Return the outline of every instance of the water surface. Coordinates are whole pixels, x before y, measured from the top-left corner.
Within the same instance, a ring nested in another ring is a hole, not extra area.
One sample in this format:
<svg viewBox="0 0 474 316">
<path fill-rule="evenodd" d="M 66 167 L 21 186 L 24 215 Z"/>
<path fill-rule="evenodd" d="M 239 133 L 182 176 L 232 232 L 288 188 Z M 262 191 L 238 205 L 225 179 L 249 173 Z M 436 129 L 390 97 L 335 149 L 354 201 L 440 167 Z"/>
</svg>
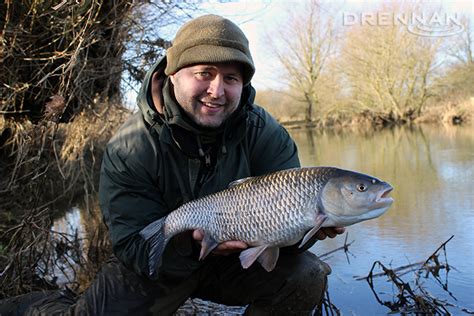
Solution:
<svg viewBox="0 0 474 316">
<path fill-rule="evenodd" d="M 353 240 L 348 257 L 341 250 L 327 260 L 333 270 L 330 280 L 329 289 L 331 300 L 344 314 L 366 315 L 373 314 L 387 314 L 389 310 L 377 302 L 367 282 L 354 280 L 354 276 L 368 275 L 374 261 L 379 260 L 386 266 L 393 268 L 426 260 L 442 243 L 454 235 L 453 239 L 447 244 L 447 261 L 452 268 L 447 275 L 448 289 L 455 299 L 429 278 L 422 282 L 432 295 L 474 312 L 474 130 L 472 126 L 462 127 L 425 126 L 413 128 L 399 128 L 366 133 L 353 131 L 339 132 L 308 130 L 290 130 L 291 134 L 297 142 L 303 166 L 335 166 L 367 173 L 389 182 L 394 188 L 392 195 L 395 201 L 390 210 L 380 218 L 348 227 L 349 241 Z M 319 242 L 311 249 L 318 255 L 343 245 L 344 238 L 339 238 Z M 378 278 L 374 287 L 380 291 L 384 300 L 390 299 L 397 290 L 387 285 L 386 278 Z M 401 277 L 406 283 L 413 279 L 413 275 L 407 275 Z M 461 313 L 459 309 L 451 308 L 454 314 Z M 446 279 L 443 270 L 441 276 Z"/>
<path fill-rule="evenodd" d="M 298 145 L 301 161 L 304 166 L 334 166 L 366 173 L 387 181 L 394 187 L 392 195 L 395 201 L 389 211 L 380 218 L 348 227 L 348 241 L 355 241 L 349 248 L 350 252 L 347 257 L 341 250 L 326 259 L 332 268 L 329 284 L 331 302 L 346 315 L 383 315 L 391 311 L 377 302 L 367 282 L 354 280 L 354 276 L 366 276 L 370 270 L 374 261 L 381 261 L 385 266 L 393 268 L 426 260 L 442 243 L 454 235 L 453 239 L 447 244 L 447 261 L 452 268 L 447 277 L 448 289 L 454 297 L 452 297 L 431 279 L 422 280 L 425 288 L 434 296 L 455 305 L 474 311 L 474 195 L 474 127 L 432 127 L 422 127 L 363 132 L 351 131 L 340 132 L 303 129 L 290 131 Z M 344 244 L 344 236 L 333 239 L 317 242 L 311 250 L 317 254 L 323 254 Z M 375 289 L 384 300 L 391 300 L 397 292 L 385 278 L 377 278 L 375 282 Z M 65 218 L 67 225 L 85 226 L 80 219 L 75 216 Z M 402 276 L 404 282 L 412 282 L 413 274 Z M 459 308 L 451 307 L 452 314 L 463 314 Z M 445 271 L 441 270 L 441 278 L 446 281 Z M 79 214 L 79 209 L 72 209 L 72 213 Z"/>
</svg>

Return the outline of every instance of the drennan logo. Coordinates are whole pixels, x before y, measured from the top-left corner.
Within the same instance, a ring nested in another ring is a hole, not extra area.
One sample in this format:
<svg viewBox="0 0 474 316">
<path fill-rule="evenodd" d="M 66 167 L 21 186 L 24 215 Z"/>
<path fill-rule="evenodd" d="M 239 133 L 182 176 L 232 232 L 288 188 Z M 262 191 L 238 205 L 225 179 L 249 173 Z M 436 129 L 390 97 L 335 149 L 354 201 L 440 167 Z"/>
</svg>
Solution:
<svg viewBox="0 0 474 316">
<path fill-rule="evenodd" d="M 441 13 L 437 12 L 431 13 L 409 13 L 379 12 L 369 12 L 359 13 L 343 12 L 343 26 L 350 26 L 358 25 L 363 26 L 385 26 L 402 25 L 406 27 L 407 31 L 418 36 L 437 37 L 444 37 L 456 35 L 464 31 L 464 27 L 461 23 L 457 13 L 453 14 Z"/>
</svg>

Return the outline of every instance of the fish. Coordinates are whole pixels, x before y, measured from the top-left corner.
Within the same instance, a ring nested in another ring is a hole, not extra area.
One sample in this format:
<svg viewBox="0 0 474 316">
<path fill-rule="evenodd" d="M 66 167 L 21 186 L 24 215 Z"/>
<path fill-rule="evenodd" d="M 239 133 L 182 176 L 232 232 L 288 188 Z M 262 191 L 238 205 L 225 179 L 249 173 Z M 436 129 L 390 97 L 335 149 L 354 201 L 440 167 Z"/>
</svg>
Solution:
<svg viewBox="0 0 474 316">
<path fill-rule="evenodd" d="M 386 212 L 393 203 L 390 193 L 394 188 L 388 183 L 368 175 L 335 167 L 321 167 L 317 166 L 288 169 L 254 177 L 245 178 L 232 182 L 227 189 L 187 202 L 168 214 L 163 220 L 162 236 L 164 245 L 175 235 L 185 231 L 198 229 L 204 232 L 199 259 L 203 260 L 219 243 L 232 240 L 245 242 L 249 247 L 240 253 L 241 266 L 245 269 L 249 268 L 255 261 L 259 262 L 266 271 L 273 271 L 278 260 L 280 248 L 297 244 L 302 248 L 321 227 L 343 227 L 379 217 Z"/>
</svg>

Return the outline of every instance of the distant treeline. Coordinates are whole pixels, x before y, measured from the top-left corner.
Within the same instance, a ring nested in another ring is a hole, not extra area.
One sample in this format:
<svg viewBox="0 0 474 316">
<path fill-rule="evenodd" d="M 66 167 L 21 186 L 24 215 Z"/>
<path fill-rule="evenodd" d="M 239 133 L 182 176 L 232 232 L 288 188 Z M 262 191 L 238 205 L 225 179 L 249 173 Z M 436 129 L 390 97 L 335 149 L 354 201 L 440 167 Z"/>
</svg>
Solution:
<svg viewBox="0 0 474 316">
<path fill-rule="evenodd" d="M 385 20 L 378 25 L 376 20 L 345 25 L 340 21 L 341 12 L 326 2 L 312 0 L 303 2 L 304 9 L 295 9 L 278 29 L 273 30 L 268 35 L 268 41 L 274 54 L 282 65 L 284 75 L 281 80 L 283 87 L 280 91 L 258 91 L 257 100 L 283 122 L 303 121 L 311 125 L 317 124 L 328 125 L 332 124 L 363 123 L 382 125 L 428 121 L 440 121 L 457 124 L 472 119 L 474 90 L 474 33 L 472 21 L 467 16 L 457 15 L 453 25 L 439 25 L 440 21 L 432 25 L 433 29 L 429 30 L 430 25 L 425 25 L 425 34 L 416 34 L 406 25 Z M 400 2 L 383 2 L 375 12 L 382 12 L 386 16 L 395 16 L 401 12 L 419 13 L 418 16 L 444 16 L 441 8 L 433 9 L 426 5 L 422 6 L 416 1 Z M 458 31 L 450 36 L 435 36 L 443 28 Z"/>
</svg>

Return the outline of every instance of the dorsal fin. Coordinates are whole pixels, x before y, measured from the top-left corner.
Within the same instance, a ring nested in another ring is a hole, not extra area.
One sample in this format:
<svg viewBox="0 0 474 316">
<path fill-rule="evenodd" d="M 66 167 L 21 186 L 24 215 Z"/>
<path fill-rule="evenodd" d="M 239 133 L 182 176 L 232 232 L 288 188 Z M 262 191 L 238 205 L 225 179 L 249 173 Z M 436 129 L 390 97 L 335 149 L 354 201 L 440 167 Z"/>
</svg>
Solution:
<svg viewBox="0 0 474 316">
<path fill-rule="evenodd" d="M 248 177 L 240 179 L 230 182 L 232 183 L 229 183 L 228 187 L 230 188 L 243 183 L 248 181 L 254 178 L 252 177 Z"/>
</svg>

